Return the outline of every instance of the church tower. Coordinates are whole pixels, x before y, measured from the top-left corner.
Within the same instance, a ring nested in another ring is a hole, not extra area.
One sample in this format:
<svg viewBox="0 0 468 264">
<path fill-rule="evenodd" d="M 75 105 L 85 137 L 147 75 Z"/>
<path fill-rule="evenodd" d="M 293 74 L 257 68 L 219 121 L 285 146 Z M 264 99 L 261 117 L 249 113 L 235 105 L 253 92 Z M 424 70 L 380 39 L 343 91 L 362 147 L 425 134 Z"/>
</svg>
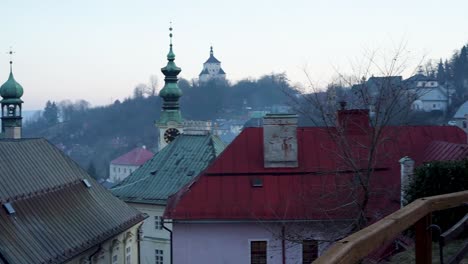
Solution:
<svg viewBox="0 0 468 264">
<path fill-rule="evenodd" d="M 167 55 L 167 65 L 161 69 L 162 72 L 165 76 L 165 84 L 159 95 L 163 100 L 162 110 L 160 119 L 156 123 L 156 125 L 159 130 L 159 139 L 158 150 L 160 150 L 172 141 L 183 132 L 183 121 L 179 105 L 179 98 L 183 95 L 177 83 L 178 81 L 177 75 L 181 72 L 181 68 L 177 67 L 174 61 L 175 59 L 175 55 L 173 51 L 172 38 L 172 27 L 170 27 L 170 47 L 169 52 Z"/>
<path fill-rule="evenodd" d="M 199 80 L 201 83 L 209 81 L 214 79 L 217 80 L 225 80 L 226 76 L 226 74 L 222 68 L 221 67 L 221 62 L 217 59 L 214 56 L 213 48 L 211 45 L 210 50 L 210 55 L 208 59 L 203 65 L 203 69 L 201 73 L 199 75 Z"/>
<path fill-rule="evenodd" d="M 21 138 L 22 118 L 22 102 L 21 97 L 23 94 L 23 88 L 14 78 L 12 70 L 12 59 L 10 59 L 10 74 L 8 79 L 0 88 L 0 95 L 3 99 L 0 101 L 1 109 L 2 132 L 0 135 L 1 138 L 17 139 Z M 10 57 L 13 53 L 13 51 L 9 51 Z"/>
</svg>

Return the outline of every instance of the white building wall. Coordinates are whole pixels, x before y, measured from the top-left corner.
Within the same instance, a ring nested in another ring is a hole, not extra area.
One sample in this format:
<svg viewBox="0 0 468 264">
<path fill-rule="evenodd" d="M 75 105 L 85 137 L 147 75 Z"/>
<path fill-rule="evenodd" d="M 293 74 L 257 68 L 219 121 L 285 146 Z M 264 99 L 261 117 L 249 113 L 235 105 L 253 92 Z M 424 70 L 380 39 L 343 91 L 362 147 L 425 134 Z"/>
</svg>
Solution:
<svg viewBox="0 0 468 264">
<path fill-rule="evenodd" d="M 165 206 L 159 205 L 143 204 L 129 203 L 128 204 L 142 212 L 147 214 L 148 218 L 144 222 L 142 228 L 142 239 L 140 249 L 141 264 L 155 264 L 155 258 L 156 250 L 163 250 L 163 256 L 164 264 L 170 264 L 170 233 L 166 230 L 156 223 L 162 216 L 165 210 Z M 168 229 L 172 230 L 172 224 L 164 224 Z"/>
<path fill-rule="evenodd" d="M 77 256 L 66 263 L 71 264 L 138 264 L 139 255 L 138 252 L 138 229 L 141 224 L 138 224 L 129 229 L 108 240 L 101 244 L 101 250 L 97 252 L 98 245 Z M 127 254 L 127 248 L 129 248 L 129 252 Z M 127 255 L 129 260 L 127 262 Z M 116 260 L 113 263 L 112 260 Z"/>
<path fill-rule="evenodd" d="M 110 163 L 109 181 L 110 181 L 114 183 L 117 183 L 123 180 L 139 167 L 140 166 L 126 165 L 120 165 L 114 164 Z"/>
</svg>

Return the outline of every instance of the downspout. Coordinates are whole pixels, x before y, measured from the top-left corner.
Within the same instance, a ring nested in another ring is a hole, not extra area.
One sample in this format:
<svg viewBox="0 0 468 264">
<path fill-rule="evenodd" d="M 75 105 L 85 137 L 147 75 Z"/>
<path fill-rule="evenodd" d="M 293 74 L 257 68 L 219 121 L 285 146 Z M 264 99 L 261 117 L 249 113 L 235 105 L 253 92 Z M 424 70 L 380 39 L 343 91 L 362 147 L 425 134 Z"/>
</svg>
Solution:
<svg viewBox="0 0 468 264">
<path fill-rule="evenodd" d="M 89 263 L 93 264 L 91 263 L 93 263 L 92 259 L 102 248 L 102 244 L 100 244 L 95 252 L 90 255 L 88 259 Z"/>
<path fill-rule="evenodd" d="M 285 264 L 286 264 L 286 256 L 285 247 L 286 249 L 285 244 L 285 225 L 282 225 L 281 233 L 282 235 L 282 239 L 281 243 L 282 249 L 282 263 Z"/>
<path fill-rule="evenodd" d="M 165 219 L 161 218 L 161 226 L 170 233 L 170 264 L 173 264 L 173 234 L 172 230 L 168 229 L 164 224 L 164 220 Z"/>
<path fill-rule="evenodd" d="M 140 249 L 141 247 L 141 243 L 143 234 L 142 227 L 143 224 L 141 224 L 138 228 L 138 237 L 137 250 L 138 254 L 137 259 L 137 263 L 140 264 L 141 253 Z"/>
</svg>

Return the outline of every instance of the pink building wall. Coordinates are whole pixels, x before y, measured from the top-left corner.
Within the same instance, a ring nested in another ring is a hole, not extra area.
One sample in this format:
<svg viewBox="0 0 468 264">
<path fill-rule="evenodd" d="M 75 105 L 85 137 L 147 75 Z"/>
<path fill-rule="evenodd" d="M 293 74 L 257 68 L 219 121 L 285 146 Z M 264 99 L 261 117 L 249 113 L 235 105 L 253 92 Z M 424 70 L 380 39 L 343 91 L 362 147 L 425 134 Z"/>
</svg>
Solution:
<svg viewBox="0 0 468 264">
<path fill-rule="evenodd" d="M 196 263 L 205 264 L 227 264 L 250 263 L 250 240 L 267 240 L 267 264 L 282 264 L 282 243 L 279 237 L 281 234 L 281 227 L 277 224 L 265 224 L 257 222 L 251 223 L 175 223 L 173 226 L 173 238 L 174 264 Z M 285 241 L 286 264 L 291 264 L 302 263 L 302 244 Z M 292 234 L 306 237 L 309 235 L 317 240 L 321 240 L 328 235 L 323 233 L 324 228 L 317 226 L 314 228 L 292 227 L 295 225 L 291 225 L 286 227 L 289 228 Z M 319 252 L 324 250 L 328 245 L 327 241 L 319 244 Z"/>
</svg>

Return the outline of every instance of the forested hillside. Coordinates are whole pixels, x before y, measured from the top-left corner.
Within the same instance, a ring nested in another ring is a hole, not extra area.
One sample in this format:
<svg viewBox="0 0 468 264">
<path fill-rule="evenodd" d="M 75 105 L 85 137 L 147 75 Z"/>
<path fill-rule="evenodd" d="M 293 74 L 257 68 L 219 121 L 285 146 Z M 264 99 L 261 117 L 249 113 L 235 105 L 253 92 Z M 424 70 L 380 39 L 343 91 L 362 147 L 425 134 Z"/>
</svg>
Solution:
<svg viewBox="0 0 468 264">
<path fill-rule="evenodd" d="M 45 137 L 69 155 L 83 167 L 88 168 L 90 172 L 96 171 L 94 176 L 100 178 L 106 178 L 108 174 L 108 165 L 111 160 L 137 146 L 145 145 L 150 149 L 155 149 L 157 140 L 157 131 L 154 125 L 155 121 L 159 119 L 161 108 L 161 99 L 147 87 L 140 85 L 135 88 L 133 96 L 121 101 L 116 101 L 110 105 L 91 108 L 85 100 L 56 102 L 48 101 L 41 115 L 25 123 L 24 128 L 25 137 Z M 285 75 L 281 74 L 263 76 L 257 80 L 243 80 L 232 85 L 226 82 L 210 82 L 199 85 L 183 79 L 179 80 L 179 87 L 184 91 L 180 102 L 183 116 L 186 120 L 206 120 L 239 118 L 246 114 L 245 108 L 254 109 L 260 109 L 280 104 L 287 104 L 288 98 L 287 94 L 294 93 L 294 89 L 288 84 Z"/>
</svg>

